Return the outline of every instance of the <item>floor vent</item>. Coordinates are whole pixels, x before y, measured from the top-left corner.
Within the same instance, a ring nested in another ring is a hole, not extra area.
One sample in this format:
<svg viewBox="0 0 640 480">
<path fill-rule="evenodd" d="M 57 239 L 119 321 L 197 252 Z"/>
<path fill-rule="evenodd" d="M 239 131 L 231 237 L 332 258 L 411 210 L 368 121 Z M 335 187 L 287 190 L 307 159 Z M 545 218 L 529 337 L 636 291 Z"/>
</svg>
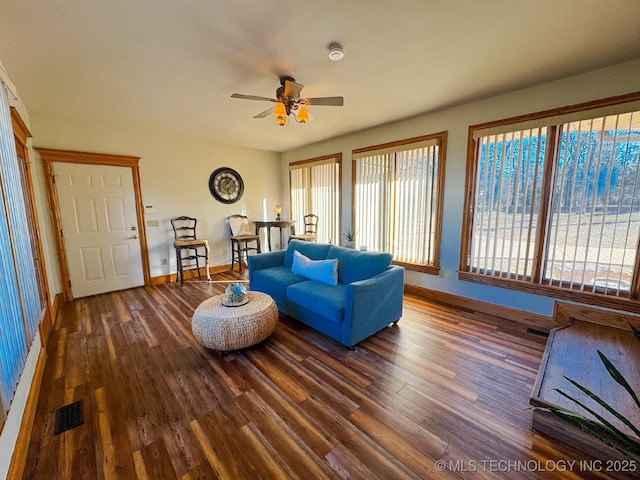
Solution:
<svg viewBox="0 0 640 480">
<path fill-rule="evenodd" d="M 53 434 L 57 435 L 81 425 L 84 423 L 82 401 L 78 401 L 59 408 L 56 411 L 55 432 Z"/>
<path fill-rule="evenodd" d="M 548 338 L 549 334 L 550 333 L 539 330 L 531 328 L 527 328 L 527 333 Z"/>
</svg>

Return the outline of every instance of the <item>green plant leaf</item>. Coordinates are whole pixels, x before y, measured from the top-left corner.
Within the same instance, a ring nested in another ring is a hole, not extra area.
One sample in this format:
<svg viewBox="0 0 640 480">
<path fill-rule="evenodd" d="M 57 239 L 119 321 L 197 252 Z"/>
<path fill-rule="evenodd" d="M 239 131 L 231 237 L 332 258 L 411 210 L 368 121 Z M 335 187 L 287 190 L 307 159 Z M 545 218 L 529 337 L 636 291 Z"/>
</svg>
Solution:
<svg viewBox="0 0 640 480">
<path fill-rule="evenodd" d="M 640 342 L 640 329 L 636 328 L 635 326 L 628 322 L 637 340 Z"/>
<path fill-rule="evenodd" d="M 640 442 L 624 433 L 599 414 L 577 399 L 559 389 L 553 389 L 558 393 L 576 404 L 597 419 L 599 423 L 580 414 L 553 407 L 548 408 L 534 407 L 534 409 L 550 412 L 577 428 L 630 458 L 640 461 Z M 596 394 L 569 377 L 563 376 L 569 382 L 632 430 L 640 438 L 640 428 L 636 427 L 632 422 L 617 411 Z M 629 393 L 640 409 L 640 399 L 628 382 L 616 367 L 601 351 L 597 350 L 598 355 L 610 376 Z M 628 323 L 636 339 L 640 342 L 640 329 Z M 598 431 L 594 430 L 595 425 Z"/>
<path fill-rule="evenodd" d="M 577 382 L 565 376 L 566 379 L 577 388 L 591 398 L 626 425 L 633 430 L 636 435 L 640 436 L 640 430 L 635 426 L 625 417 L 618 412 L 597 395 L 585 387 L 581 385 Z"/>
<path fill-rule="evenodd" d="M 551 412 L 561 418 L 565 421 L 591 436 L 599 440 L 605 444 L 613 448 L 627 457 L 636 458 L 637 454 L 627 451 L 597 432 L 590 428 L 590 426 L 593 422 L 585 417 L 575 413 L 559 409 L 550 409 Z"/>
<path fill-rule="evenodd" d="M 356 231 L 352 231 L 350 228 L 346 228 L 346 230 L 344 234 L 343 235 L 347 241 L 355 241 Z"/>
<path fill-rule="evenodd" d="M 578 400 L 559 389 L 553 389 L 560 394 L 578 405 L 593 416 L 602 423 L 602 427 L 613 437 L 620 443 L 635 454 L 640 454 L 640 444 L 636 443 L 606 419 Z M 579 414 L 571 412 L 565 412 L 581 418 L 586 422 L 590 422 L 595 422 Z M 586 393 L 592 398 L 596 395 L 586 389 L 590 393 Z M 566 379 L 568 380 L 573 383 L 571 379 Z"/>
<path fill-rule="evenodd" d="M 632 388 L 621 373 L 618 370 L 600 350 L 597 350 L 598 356 L 599 354 L 601 360 L 611 377 L 626 390 L 633 399 L 638 407 L 640 408 L 640 401 L 638 397 Z"/>
</svg>

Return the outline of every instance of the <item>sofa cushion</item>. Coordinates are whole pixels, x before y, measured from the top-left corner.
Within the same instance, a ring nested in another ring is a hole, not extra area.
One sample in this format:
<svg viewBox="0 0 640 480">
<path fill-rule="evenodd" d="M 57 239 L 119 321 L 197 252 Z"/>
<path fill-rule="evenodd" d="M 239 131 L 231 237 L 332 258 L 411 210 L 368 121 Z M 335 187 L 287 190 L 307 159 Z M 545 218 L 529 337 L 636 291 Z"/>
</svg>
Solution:
<svg viewBox="0 0 640 480">
<path fill-rule="evenodd" d="M 286 251 L 284 261 L 284 265 L 292 268 L 294 251 L 299 251 L 300 253 L 313 260 L 324 260 L 331 246 L 330 244 L 326 244 L 296 240 L 291 240 Z"/>
<path fill-rule="evenodd" d="M 338 282 L 338 275 L 337 271 L 338 263 L 338 259 L 320 260 L 312 260 L 295 250 L 292 267 L 292 273 L 304 276 L 312 280 L 314 280 L 331 285 L 336 285 Z"/>
<path fill-rule="evenodd" d="M 287 296 L 288 300 L 295 303 L 324 317 L 333 322 L 342 322 L 344 318 L 345 304 L 345 291 L 346 285 L 342 284 L 332 285 L 312 280 L 302 282 L 291 285 L 287 289 Z"/>
<path fill-rule="evenodd" d="M 338 268 L 339 282 L 347 284 L 367 279 L 382 273 L 390 264 L 392 259 L 392 255 L 384 252 L 377 252 L 361 251 L 332 245 L 326 257 L 328 259 L 334 258 L 338 259 L 339 264 Z"/>
<path fill-rule="evenodd" d="M 278 295 L 282 297 L 286 297 L 287 286 L 295 283 L 307 281 L 306 277 L 294 274 L 288 266 L 278 266 L 262 270 L 257 270 L 253 272 L 252 284 L 256 286 L 258 290 L 269 294 Z"/>
</svg>

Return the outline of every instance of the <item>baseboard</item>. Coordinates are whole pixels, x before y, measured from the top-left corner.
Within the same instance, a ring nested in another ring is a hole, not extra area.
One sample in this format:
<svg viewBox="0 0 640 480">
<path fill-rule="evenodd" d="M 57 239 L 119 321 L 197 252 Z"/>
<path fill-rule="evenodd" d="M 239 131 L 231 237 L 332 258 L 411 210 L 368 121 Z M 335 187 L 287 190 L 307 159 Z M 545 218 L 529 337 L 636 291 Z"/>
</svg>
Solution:
<svg viewBox="0 0 640 480">
<path fill-rule="evenodd" d="M 51 310 L 51 306 L 47 306 L 44 311 L 45 312 L 38 324 L 38 328 L 40 336 L 41 347 L 46 350 L 46 348 L 50 332 L 52 328 L 52 322 L 53 322 Z"/>
<path fill-rule="evenodd" d="M 45 313 L 38 326 L 40 337 L 40 344 L 36 364 L 29 388 L 19 429 L 9 467 L 7 478 L 22 478 L 25 463 L 38 401 L 42 379 L 46 363 L 46 345 L 48 337 L 56 320 L 59 309 L 63 299 L 63 294 L 59 293 L 54 296 L 52 304 L 47 306 Z M 4 426 L 4 421 L 0 428 L 0 432 Z M 26 377 L 22 375 L 22 381 Z M 35 348 L 35 341 L 32 348 Z"/>
<path fill-rule="evenodd" d="M 57 320 L 57 316 L 60 306 L 63 303 L 64 297 L 63 293 L 59 293 L 55 295 L 53 303 L 51 306 L 51 315 L 52 325 L 55 325 Z"/>
<path fill-rule="evenodd" d="M 170 274 L 166 275 L 162 275 L 153 277 L 150 278 L 150 285 L 158 285 L 162 284 L 175 282 L 177 278 L 176 274 Z M 218 273 L 230 270 L 231 266 L 230 263 L 226 265 L 222 265 L 211 267 L 209 269 L 210 274 Z M 196 270 L 189 270 L 184 273 L 184 280 L 197 277 L 198 275 Z"/>
<path fill-rule="evenodd" d="M 12 479 L 16 479 L 23 478 L 23 474 L 34 420 L 44 371 L 46 364 L 46 350 L 41 347 L 30 387 L 14 451 L 9 468 L 7 478 Z"/>
<path fill-rule="evenodd" d="M 525 311 L 481 301 L 413 285 L 405 284 L 404 289 L 405 294 L 413 295 L 433 301 L 466 310 L 476 312 L 486 317 L 494 317 L 508 320 L 519 323 L 524 327 L 529 328 L 533 327 L 538 330 L 547 331 L 558 326 L 555 318 Z"/>
</svg>

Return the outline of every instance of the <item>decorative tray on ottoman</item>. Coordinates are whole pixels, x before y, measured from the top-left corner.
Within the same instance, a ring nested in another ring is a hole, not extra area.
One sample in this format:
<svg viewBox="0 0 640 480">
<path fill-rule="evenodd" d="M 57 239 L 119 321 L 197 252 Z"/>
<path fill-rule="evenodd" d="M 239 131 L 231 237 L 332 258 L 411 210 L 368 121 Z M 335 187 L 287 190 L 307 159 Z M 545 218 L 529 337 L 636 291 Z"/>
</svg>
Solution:
<svg viewBox="0 0 640 480">
<path fill-rule="evenodd" d="M 230 307 L 235 307 L 247 304 L 249 301 L 249 296 L 245 294 L 244 298 L 236 300 L 230 299 L 226 297 L 222 297 L 222 302 L 221 300 L 222 305 Z"/>
<path fill-rule="evenodd" d="M 228 285 L 225 290 L 225 293 L 222 297 L 221 301 L 222 305 L 230 307 L 235 307 L 244 305 L 248 303 L 250 299 L 245 286 L 242 284 L 238 283 L 233 285 Z"/>
</svg>

